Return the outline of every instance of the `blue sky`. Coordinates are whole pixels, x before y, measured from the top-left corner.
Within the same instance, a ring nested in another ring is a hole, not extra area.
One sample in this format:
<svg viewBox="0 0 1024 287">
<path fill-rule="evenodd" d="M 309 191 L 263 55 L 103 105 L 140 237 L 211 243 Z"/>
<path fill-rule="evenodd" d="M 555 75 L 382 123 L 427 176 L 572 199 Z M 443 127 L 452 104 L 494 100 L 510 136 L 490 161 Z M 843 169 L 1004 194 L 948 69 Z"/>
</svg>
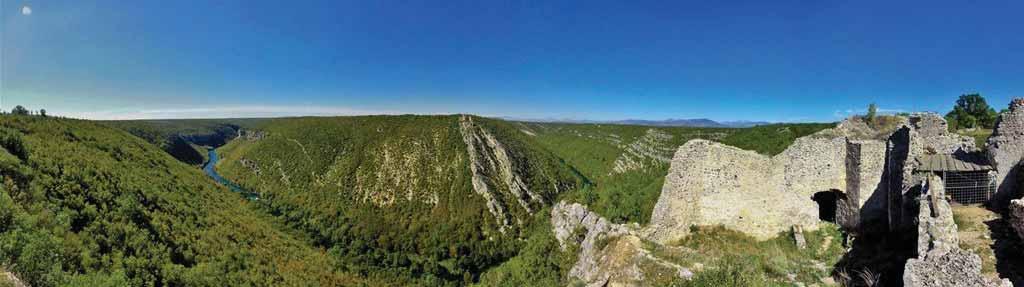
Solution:
<svg viewBox="0 0 1024 287">
<path fill-rule="evenodd" d="M 32 1 L 2 0 L 2 83 L 0 105 L 5 110 L 18 103 L 31 109 L 46 108 L 50 113 L 95 119 L 411 113 L 467 113 L 506 117 L 604 120 L 625 119 L 708 118 L 719 120 L 834 121 L 875 102 L 885 110 L 946 112 L 961 93 L 980 92 L 998 109 L 1006 106 L 1012 96 L 1024 96 L 1024 1 L 511 1 L 196 1 Z"/>
</svg>

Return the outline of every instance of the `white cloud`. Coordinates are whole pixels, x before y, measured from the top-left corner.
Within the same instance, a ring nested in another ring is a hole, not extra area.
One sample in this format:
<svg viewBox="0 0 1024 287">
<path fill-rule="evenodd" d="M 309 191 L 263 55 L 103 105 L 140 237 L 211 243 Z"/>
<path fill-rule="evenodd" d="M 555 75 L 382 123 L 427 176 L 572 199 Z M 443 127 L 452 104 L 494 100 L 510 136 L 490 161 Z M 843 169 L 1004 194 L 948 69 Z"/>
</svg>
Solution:
<svg viewBox="0 0 1024 287">
<path fill-rule="evenodd" d="M 400 114 L 402 112 L 381 110 L 365 110 L 342 107 L 312 106 L 230 106 L 214 107 L 167 109 L 153 109 L 131 110 L 127 109 L 86 112 L 72 112 L 60 113 L 60 116 L 96 120 L 158 119 L 216 118 L 241 118 L 264 117 L 313 116 L 342 116 L 388 114 Z"/>
<path fill-rule="evenodd" d="M 30 15 L 32 14 L 32 10 L 31 7 L 27 6 L 23 6 L 21 10 L 21 13 L 24 15 Z"/>
</svg>

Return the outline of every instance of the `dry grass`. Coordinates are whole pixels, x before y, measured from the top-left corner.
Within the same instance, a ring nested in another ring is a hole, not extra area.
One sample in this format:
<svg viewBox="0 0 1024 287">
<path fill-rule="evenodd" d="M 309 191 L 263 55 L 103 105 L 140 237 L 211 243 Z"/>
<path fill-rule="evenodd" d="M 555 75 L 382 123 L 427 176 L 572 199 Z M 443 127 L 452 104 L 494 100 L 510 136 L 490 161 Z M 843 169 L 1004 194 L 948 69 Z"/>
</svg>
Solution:
<svg viewBox="0 0 1024 287">
<path fill-rule="evenodd" d="M 959 244 L 962 249 L 968 250 L 980 256 L 982 260 L 982 274 L 987 277 L 997 279 L 998 275 L 996 268 L 997 259 L 992 248 L 994 241 L 991 236 L 992 232 L 986 222 L 998 219 L 998 215 L 982 206 L 976 205 L 959 205 L 957 204 L 953 206 L 954 220 L 957 223 L 958 229 Z"/>
<path fill-rule="evenodd" d="M 759 241 L 748 235 L 719 226 L 705 226 L 693 228 L 691 235 L 670 246 L 647 245 L 656 256 L 695 270 L 695 276 L 692 281 L 678 282 L 672 286 L 791 286 L 799 282 L 806 284 L 824 284 L 832 281 L 830 274 L 832 268 L 845 252 L 838 227 L 831 224 L 823 224 L 819 230 L 802 232 L 807 242 L 807 249 L 797 249 L 790 232 L 783 232 L 773 239 Z"/>
<path fill-rule="evenodd" d="M 976 146 L 979 148 L 985 148 L 988 137 L 993 133 L 993 129 L 978 129 L 970 130 L 961 130 L 957 131 L 958 134 L 971 137 L 975 139 Z"/>
</svg>

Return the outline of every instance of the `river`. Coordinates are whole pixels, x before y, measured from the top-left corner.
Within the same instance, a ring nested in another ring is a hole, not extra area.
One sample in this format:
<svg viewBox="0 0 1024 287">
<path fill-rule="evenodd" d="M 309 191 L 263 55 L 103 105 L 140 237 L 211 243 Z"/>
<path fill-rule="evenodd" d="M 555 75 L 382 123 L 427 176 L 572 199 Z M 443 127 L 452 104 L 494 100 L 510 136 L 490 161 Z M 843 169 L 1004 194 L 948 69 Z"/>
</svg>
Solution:
<svg viewBox="0 0 1024 287">
<path fill-rule="evenodd" d="M 203 168 L 203 172 L 222 185 L 229 187 L 233 191 L 241 194 L 250 200 L 259 200 L 258 194 L 248 191 L 231 181 L 226 179 L 219 175 L 215 169 L 216 163 L 218 162 L 219 158 L 215 148 L 208 148 L 208 160 L 206 164 Z"/>
</svg>

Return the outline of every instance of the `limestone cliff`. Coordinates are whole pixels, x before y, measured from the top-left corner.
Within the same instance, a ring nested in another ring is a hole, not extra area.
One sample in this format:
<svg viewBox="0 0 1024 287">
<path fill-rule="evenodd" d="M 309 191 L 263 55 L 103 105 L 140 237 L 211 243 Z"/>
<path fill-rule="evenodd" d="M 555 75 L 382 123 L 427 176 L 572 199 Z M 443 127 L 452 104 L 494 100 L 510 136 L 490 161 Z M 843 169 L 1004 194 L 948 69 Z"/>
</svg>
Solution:
<svg viewBox="0 0 1024 287">
<path fill-rule="evenodd" d="M 625 225 L 615 224 L 596 214 L 587 210 L 583 205 L 560 202 L 552 208 L 551 221 L 555 235 L 562 249 L 566 250 L 573 246 L 579 249 L 578 260 L 569 272 L 570 281 L 582 282 L 587 286 L 655 286 L 657 282 L 664 282 L 679 278 L 688 279 L 694 275 L 689 269 L 656 257 L 643 247 L 644 242 L 639 235 L 637 225 Z"/>
<path fill-rule="evenodd" d="M 545 204 L 543 197 L 530 189 L 519 172 L 521 163 L 513 161 L 519 160 L 493 135 L 486 129 L 475 124 L 472 117 L 463 115 L 460 119 L 460 129 L 469 160 L 473 188 L 475 192 L 485 199 L 488 209 L 500 224 L 502 232 L 510 224 L 506 209 L 511 207 L 502 205 L 501 199 L 512 199 L 525 211 L 530 214 Z M 509 194 L 500 194 L 501 190 L 506 190 Z M 558 187 L 556 183 L 554 192 L 558 192 Z"/>
</svg>

